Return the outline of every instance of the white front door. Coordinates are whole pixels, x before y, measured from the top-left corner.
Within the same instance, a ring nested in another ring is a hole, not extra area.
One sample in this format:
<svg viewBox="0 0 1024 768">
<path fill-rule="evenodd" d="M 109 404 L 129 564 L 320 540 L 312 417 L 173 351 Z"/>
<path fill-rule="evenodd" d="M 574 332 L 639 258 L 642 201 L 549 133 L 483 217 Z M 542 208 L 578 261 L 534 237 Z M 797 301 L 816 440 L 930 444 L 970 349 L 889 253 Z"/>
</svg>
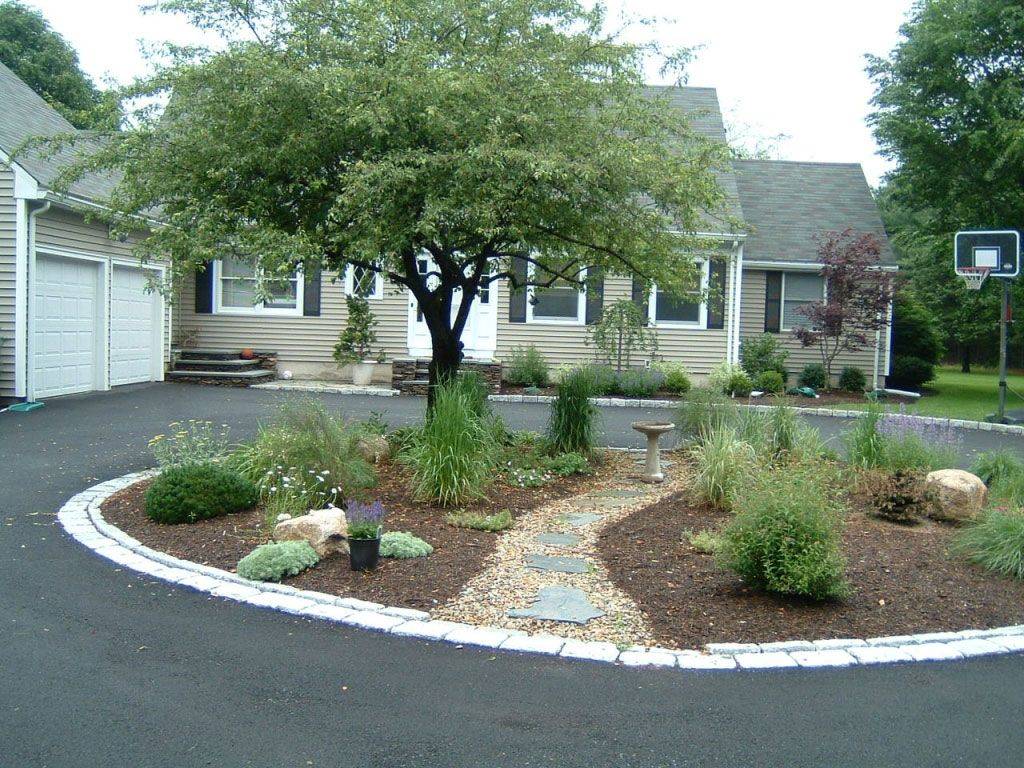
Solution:
<svg viewBox="0 0 1024 768">
<path fill-rule="evenodd" d="M 145 269 L 114 265 L 111 287 L 110 364 L 110 385 L 118 385 L 158 380 L 161 366 L 161 301 L 158 293 L 147 293 L 148 274 Z"/>
<path fill-rule="evenodd" d="M 88 391 L 103 388 L 103 357 L 101 345 L 104 313 L 101 298 L 101 262 L 39 254 L 35 263 L 32 327 L 33 369 L 32 394 L 35 399 Z"/>
<path fill-rule="evenodd" d="M 492 360 L 496 349 L 497 319 L 495 290 L 493 285 L 481 291 L 470 310 L 461 338 L 464 346 L 464 354 L 466 358 L 487 361 Z M 409 355 L 415 357 L 430 357 L 432 353 L 430 334 L 417 302 L 411 291 L 409 291 L 408 336 Z M 417 258 L 417 267 L 421 275 L 429 274 L 433 266 L 433 260 L 425 255 Z M 456 316 L 461 303 L 461 293 L 455 293 L 452 309 L 452 318 Z"/>
</svg>

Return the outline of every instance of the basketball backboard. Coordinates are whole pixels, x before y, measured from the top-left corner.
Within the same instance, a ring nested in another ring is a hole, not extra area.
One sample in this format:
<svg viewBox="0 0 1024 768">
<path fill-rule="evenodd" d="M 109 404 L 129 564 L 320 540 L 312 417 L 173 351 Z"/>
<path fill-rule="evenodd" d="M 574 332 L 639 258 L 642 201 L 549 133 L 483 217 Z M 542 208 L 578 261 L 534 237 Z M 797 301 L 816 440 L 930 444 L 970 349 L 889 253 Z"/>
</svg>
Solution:
<svg viewBox="0 0 1024 768">
<path fill-rule="evenodd" d="M 987 275 L 995 277 L 1012 278 L 1018 276 L 1020 269 L 1020 233 L 1009 229 L 999 231 L 961 231 L 956 234 L 955 243 L 955 272 L 961 275 L 987 269 Z"/>
</svg>

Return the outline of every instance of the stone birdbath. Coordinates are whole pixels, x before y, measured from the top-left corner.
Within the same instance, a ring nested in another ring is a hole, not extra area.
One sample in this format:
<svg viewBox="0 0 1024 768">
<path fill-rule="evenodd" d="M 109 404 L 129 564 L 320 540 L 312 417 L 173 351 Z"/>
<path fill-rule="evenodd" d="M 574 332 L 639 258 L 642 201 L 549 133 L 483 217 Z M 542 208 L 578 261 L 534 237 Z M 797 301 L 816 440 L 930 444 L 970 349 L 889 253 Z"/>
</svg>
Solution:
<svg viewBox="0 0 1024 768">
<path fill-rule="evenodd" d="M 659 483 L 664 481 L 664 475 L 661 470 L 659 450 L 659 440 L 662 435 L 675 429 L 675 424 L 663 422 L 648 422 L 638 421 L 631 424 L 632 428 L 646 436 L 647 440 L 646 465 L 645 474 L 642 479 L 647 482 Z"/>
</svg>

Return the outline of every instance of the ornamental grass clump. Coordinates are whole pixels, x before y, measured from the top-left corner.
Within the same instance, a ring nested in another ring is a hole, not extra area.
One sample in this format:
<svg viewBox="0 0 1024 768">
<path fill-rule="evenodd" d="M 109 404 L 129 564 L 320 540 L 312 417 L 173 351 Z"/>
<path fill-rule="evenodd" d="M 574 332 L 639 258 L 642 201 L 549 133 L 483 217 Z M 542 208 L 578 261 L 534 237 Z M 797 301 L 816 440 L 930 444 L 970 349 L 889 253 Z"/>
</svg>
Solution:
<svg viewBox="0 0 1024 768">
<path fill-rule="evenodd" d="M 1015 451 L 1008 449 L 980 453 L 970 471 L 977 476 L 988 486 L 1015 477 L 1024 477 L 1024 461 Z"/>
<path fill-rule="evenodd" d="M 586 369 L 576 369 L 565 376 L 559 383 L 557 395 L 551 405 L 548 429 L 548 438 L 552 448 L 557 453 L 568 453 L 572 452 L 589 455 L 593 448 L 596 435 L 597 408 L 591 403 L 590 398 L 594 396 L 595 382 L 590 372 Z"/>
<path fill-rule="evenodd" d="M 753 475 L 757 467 L 756 450 L 749 444 L 740 439 L 735 429 L 731 427 L 722 427 L 709 435 L 690 452 L 696 464 L 693 489 L 697 496 L 718 509 L 730 509 L 735 494 Z"/>
<path fill-rule="evenodd" d="M 722 427 L 734 424 L 737 419 L 738 410 L 732 401 L 719 391 L 709 388 L 697 388 L 686 394 L 676 411 L 676 424 L 681 439 L 688 442 L 698 441 Z"/>
<path fill-rule="evenodd" d="M 258 492 L 253 484 L 237 473 L 217 464 L 208 463 L 173 466 L 163 471 L 154 481 L 145 494 L 144 501 L 146 515 L 155 522 L 167 524 L 192 523 L 252 508 L 258 501 Z"/>
<path fill-rule="evenodd" d="M 1024 579 L 1024 514 L 1019 509 L 1011 510 L 992 509 L 985 512 L 962 531 L 954 548 L 971 562 L 991 571 L 1017 579 Z"/>
<path fill-rule="evenodd" d="M 279 582 L 287 576 L 293 576 L 317 564 L 319 560 L 317 553 L 307 541 L 284 541 L 261 545 L 239 561 L 237 567 L 237 574 L 243 578 L 255 581 L 272 581 Z"/>
<path fill-rule="evenodd" d="M 460 505 L 483 495 L 483 490 L 493 476 L 499 453 L 499 446 L 487 421 L 478 414 L 478 402 L 473 394 L 466 391 L 464 385 L 455 382 L 440 385 L 436 388 L 434 402 L 422 429 L 412 440 L 410 446 L 403 451 L 399 458 L 411 467 L 414 493 L 418 499 L 446 506 Z"/>
<path fill-rule="evenodd" d="M 408 532 L 390 531 L 381 536 L 380 556 L 398 559 L 409 559 L 429 556 L 434 550 L 430 544 Z"/>
<path fill-rule="evenodd" d="M 813 470 L 787 467 L 755 476 L 736 491 L 733 503 L 735 517 L 723 532 L 721 545 L 716 554 L 721 564 L 735 572 L 752 587 L 774 593 L 806 597 L 818 601 L 841 598 L 850 593 L 844 575 L 845 561 L 841 551 L 840 525 L 837 505 Z"/>
</svg>

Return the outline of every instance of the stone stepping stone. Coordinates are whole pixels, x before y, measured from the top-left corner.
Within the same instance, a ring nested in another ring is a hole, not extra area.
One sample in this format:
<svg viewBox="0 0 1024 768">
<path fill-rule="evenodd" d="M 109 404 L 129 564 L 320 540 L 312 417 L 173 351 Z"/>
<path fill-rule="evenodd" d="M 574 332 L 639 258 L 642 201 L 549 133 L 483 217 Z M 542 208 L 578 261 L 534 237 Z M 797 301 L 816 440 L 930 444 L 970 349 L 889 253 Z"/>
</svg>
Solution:
<svg viewBox="0 0 1024 768">
<path fill-rule="evenodd" d="M 567 524 L 575 528 L 581 528 L 593 523 L 601 519 L 601 515 L 592 513 L 576 513 L 568 515 L 564 518 Z"/>
<path fill-rule="evenodd" d="M 581 539 L 578 535 L 573 534 L 551 533 L 544 533 L 536 536 L 536 541 L 542 544 L 560 547 L 572 547 L 576 546 L 580 543 Z"/>
<path fill-rule="evenodd" d="M 530 554 L 527 558 L 527 567 L 532 569 L 552 572 L 571 573 L 586 573 L 590 571 L 590 566 L 586 561 L 576 558 L 560 556 L 550 556 L 538 554 Z"/>
<path fill-rule="evenodd" d="M 580 624 L 585 624 L 593 619 L 604 616 L 605 612 L 592 605 L 583 591 L 574 587 L 552 586 L 540 588 L 536 599 L 529 608 L 508 610 L 507 615 L 516 618 L 529 618 L 546 621 L 553 621 Z"/>
</svg>

